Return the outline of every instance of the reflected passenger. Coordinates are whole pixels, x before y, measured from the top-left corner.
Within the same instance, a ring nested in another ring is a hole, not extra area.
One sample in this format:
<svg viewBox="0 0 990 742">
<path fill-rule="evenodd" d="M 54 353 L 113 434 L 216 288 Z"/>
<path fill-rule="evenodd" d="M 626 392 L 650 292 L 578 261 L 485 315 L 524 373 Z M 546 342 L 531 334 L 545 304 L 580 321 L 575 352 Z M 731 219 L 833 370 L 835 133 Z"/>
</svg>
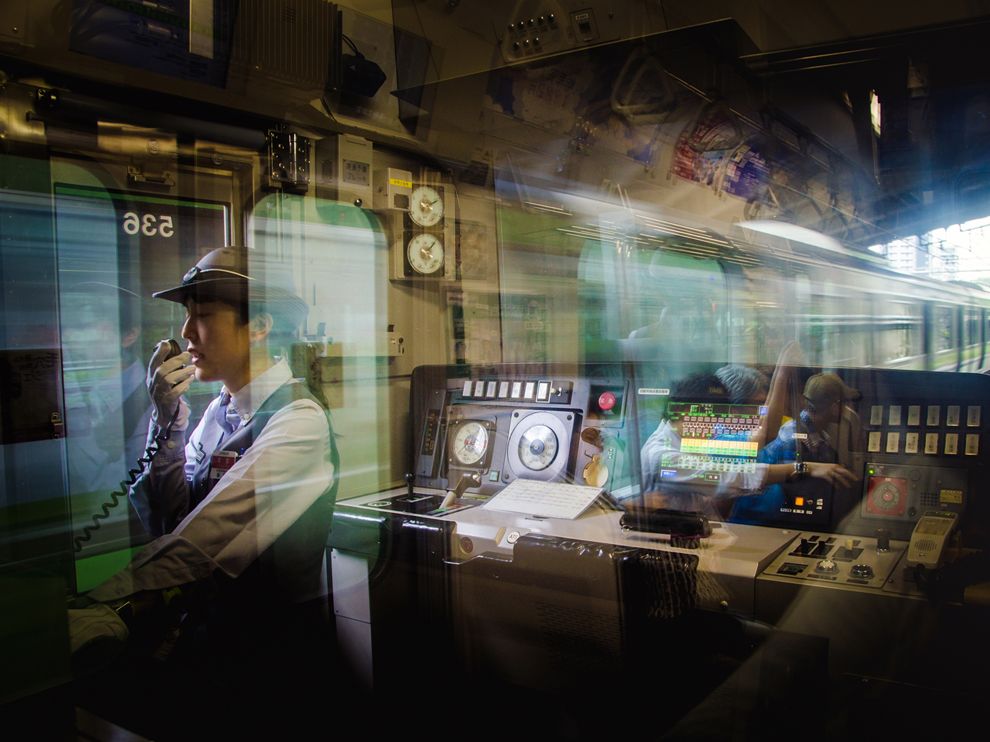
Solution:
<svg viewBox="0 0 990 742">
<path fill-rule="evenodd" d="M 692 470 L 695 454 L 682 448 L 683 437 L 682 420 L 665 413 L 664 419 L 641 448 L 643 504 L 647 507 L 699 512 L 711 519 L 721 520 L 737 498 L 760 501 L 769 494 L 765 507 L 779 507 L 770 501 L 776 494 L 772 487 L 762 494 L 756 494 L 769 485 L 776 485 L 795 480 L 795 465 L 782 459 L 771 461 L 757 457 L 753 465 L 721 471 L 714 480 L 706 478 L 704 470 Z M 743 367 L 729 366 L 712 373 L 697 373 L 680 380 L 671 391 L 668 404 L 676 402 L 699 403 L 718 401 L 739 405 L 761 405 L 762 421 L 745 431 L 720 435 L 719 440 L 753 444 L 751 450 L 760 451 L 766 430 L 766 390 L 765 377 L 758 372 L 742 371 Z M 856 478 L 849 470 L 837 463 L 835 457 L 816 460 L 809 457 L 803 460 L 801 476 L 819 481 L 826 486 L 850 486 Z M 792 431 L 791 424 L 784 427 Z"/>
<path fill-rule="evenodd" d="M 775 439 L 766 444 L 759 453 L 758 460 L 772 468 L 789 467 L 790 471 L 782 482 L 776 479 L 768 481 L 773 484 L 759 495 L 738 498 L 733 504 L 732 520 L 736 522 L 770 522 L 785 502 L 784 487 L 799 489 L 807 500 L 829 495 L 834 487 L 852 487 L 859 478 L 842 463 L 850 463 L 842 454 L 849 447 L 838 440 L 841 435 L 850 436 L 850 427 L 855 427 L 857 420 L 855 413 L 846 403 L 858 398 L 860 393 L 845 384 L 836 373 L 817 373 L 807 380 L 803 394 L 804 405 L 796 420 L 791 419 L 781 425 Z"/>
</svg>

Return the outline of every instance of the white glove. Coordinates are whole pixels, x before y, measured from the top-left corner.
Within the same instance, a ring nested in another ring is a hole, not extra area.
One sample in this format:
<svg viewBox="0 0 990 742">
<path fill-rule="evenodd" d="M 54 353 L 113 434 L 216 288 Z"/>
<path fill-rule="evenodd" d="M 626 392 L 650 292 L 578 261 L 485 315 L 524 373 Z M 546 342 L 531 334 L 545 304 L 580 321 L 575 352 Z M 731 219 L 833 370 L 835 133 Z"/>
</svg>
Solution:
<svg viewBox="0 0 990 742">
<path fill-rule="evenodd" d="M 74 654 L 94 641 L 101 639 L 108 639 L 117 642 L 125 642 L 130 634 L 127 626 L 114 610 L 105 604 L 96 604 L 86 608 L 69 608 L 68 613 L 68 624 L 70 644 L 70 651 Z"/>
<path fill-rule="evenodd" d="M 190 408 L 182 396 L 189 388 L 194 378 L 195 367 L 190 364 L 191 357 L 188 352 L 182 352 L 170 358 L 167 357 L 170 351 L 169 341 L 162 341 L 157 345 L 148 365 L 147 386 L 153 405 L 152 421 L 163 430 L 179 408 L 171 430 L 182 431 L 188 427 Z"/>
<path fill-rule="evenodd" d="M 96 604 L 86 608 L 68 610 L 68 628 L 72 666 L 75 676 L 84 676 L 96 671 L 109 664 L 124 651 L 129 634 L 128 627 L 115 611 L 105 604 Z"/>
</svg>

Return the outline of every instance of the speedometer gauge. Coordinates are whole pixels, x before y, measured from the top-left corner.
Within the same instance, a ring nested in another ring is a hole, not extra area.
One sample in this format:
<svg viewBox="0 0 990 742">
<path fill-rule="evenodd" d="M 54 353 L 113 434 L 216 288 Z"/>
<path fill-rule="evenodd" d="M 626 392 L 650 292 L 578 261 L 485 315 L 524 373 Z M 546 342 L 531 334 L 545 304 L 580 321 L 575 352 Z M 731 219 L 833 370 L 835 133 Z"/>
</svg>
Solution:
<svg viewBox="0 0 990 742">
<path fill-rule="evenodd" d="M 456 431 L 452 440 L 450 453 L 456 463 L 463 466 L 475 466 L 484 459 L 489 443 L 488 431 L 482 423 L 477 421 L 465 421 Z"/>
<path fill-rule="evenodd" d="M 529 428 L 520 438 L 518 451 L 520 462 L 530 470 L 539 471 L 545 469 L 553 463 L 558 449 L 558 441 L 554 432 L 548 426 L 540 424 Z"/>
</svg>

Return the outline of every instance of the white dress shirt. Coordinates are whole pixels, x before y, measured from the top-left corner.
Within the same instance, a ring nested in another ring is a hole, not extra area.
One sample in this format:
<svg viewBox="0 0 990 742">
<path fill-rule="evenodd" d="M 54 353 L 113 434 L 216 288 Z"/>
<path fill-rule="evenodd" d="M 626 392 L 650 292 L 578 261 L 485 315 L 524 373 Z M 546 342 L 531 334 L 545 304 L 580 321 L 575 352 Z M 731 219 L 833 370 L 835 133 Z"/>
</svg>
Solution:
<svg viewBox="0 0 990 742">
<path fill-rule="evenodd" d="M 232 579 L 237 577 L 281 535 L 331 486 L 335 474 L 331 460 L 330 431 L 325 411 L 310 398 L 293 401 L 275 413 L 254 442 L 214 486 L 210 493 L 168 533 L 155 539 L 136 555 L 131 564 L 89 593 L 95 600 L 112 600 L 145 590 L 156 590 L 185 584 L 206 577 L 218 569 Z M 197 456 L 210 456 L 223 433 L 215 419 L 219 398 L 212 401 L 183 449 L 163 445 L 150 470 L 132 489 L 132 499 L 158 498 L 167 502 L 166 507 L 175 518 L 182 514 L 182 497 L 188 505 L 186 474 L 194 468 Z M 292 378 L 287 362 L 281 360 L 232 396 L 232 403 L 244 422 L 249 421 L 271 394 Z"/>
</svg>

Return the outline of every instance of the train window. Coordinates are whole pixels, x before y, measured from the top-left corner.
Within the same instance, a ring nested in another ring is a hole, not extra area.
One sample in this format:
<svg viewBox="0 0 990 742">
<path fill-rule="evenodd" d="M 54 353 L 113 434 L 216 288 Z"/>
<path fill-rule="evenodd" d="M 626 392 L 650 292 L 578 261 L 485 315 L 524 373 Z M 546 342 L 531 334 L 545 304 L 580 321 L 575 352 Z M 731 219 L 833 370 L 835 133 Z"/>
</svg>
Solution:
<svg viewBox="0 0 990 742">
<path fill-rule="evenodd" d="M 669 361 L 725 359 L 728 351 L 726 346 L 727 288 L 721 266 L 714 260 L 699 258 L 661 248 L 634 250 L 632 261 L 626 261 L 621 276 L 635 302 L 612 302 L 611 306 L 626 304 L 620 331 L 625 339 L 625 347 L 632 357 L 642 357 L 643 353 Z M 616 253 L 605 251 L 611 261 Z"/>
<path fill-rule="evenodd" d="M 57 266 L 57 297 L 64 397 L 66 484 L 71 515 L 77 586 L 84 590 L 103 574 L 93 567 L 102 555 L 142 543 L 149 538 L 120 499 L 120 489 L 145 449 L 151 409 L 145 386 L 145 367 L 158 339 L 180 336 L 183 312 L 179 305 L 151 300 L 151 293 L 172 284 L 198 254 L 200 245 L 222 245 L 231 242 L 231 178 L 212 174 L 199 177 L 198 197 L 186 197 L 174 188 L 141 188 L 112 157 L 102 156 L 101 161 L 63 157 L 54 160 L 51 173 L 54 213 L 54 256 Z M 198 415 L 215 394 L 216 385 L 203 384 L 187 398 Z"/>
<path fill-rule="evenodd" d="M 502 358 L 508 362 L 544 361 L 553 358 L 574 358 L 579 349 L 577 321 L 579 297 L 575 279 L 581 269 L 578 263 L 586 237 L 564 231 L 570 223 L 553 214 L 528 212 L 518 204 L 497 206 L 498 229 L 500 248 L 500 309 Z M 609 291 L 601 281 L 604 266 L 597 262 L 589 271 L 596 277 L 594 290 L 584 283 L 582 302 L 604 302 Z M 593 319 L 581 318 L 596 323 L 609 320 L 598 317 L 599 307 L 586 304 Z"/>
<path fill-rule="evenodd" d="M 817 277 L 812 281 L 813 292 L 810 303 L 810 310 L 807 321 L 813 322 L 820 340 L 819 362 L 826 365 L 841 367 L 868 366 L 872 364 L 873 334 L 872 316 L 873 306 L 872 298 L 858 287 L 848 285 L 833 278 L 830 274 L 823 272 L 823 276 Z"/>
<path fill-rule="evenodd" d="M 377 289 L 386 279 L 387 244 L 381 222 L 372 212 L 332 200 L 305 198 L 287 193 L 263 196 L 247 219 L 248 246 L 268 254 L 282 254 L 294 268 L 294 281 L 310 306 L 302 330 L 302 340 L 322 359 L 322 373 L 336 382 L 328 391 L 336 429 L 349 431 L 338 443 L 339 452 L 352 464 L 351 474 L 342 480 L 337 497 L 342 499 L 379 488 L 392 476 L 386 447 L 381 446 L 380 431 L 394 426 L 379 389 L 360 383 L 376 374 L 381 358 L 389 356 L 389 336 L 379 328 L 383 318 L 388 314 L 383 295 Z M 410 331 L 409 325 L 399 325 L 401 334 Z M 339 362 L 343 353 L 349 357 L 346 366 Z M 448 349 L 440 342 L 438 354 Z"/>
<path fill-rule="evenodd" d="M 878 305 L 882 311 L 874 321 L 875 333 L 875 347 L 878 363 L 885 365 L 906 366 L 917 360 L 923 352 L 923 319 L 921 306 L 917 303 L 904 301 L 885 301 L 878 299 Z"/>
<path fill-rule="evenodd" d="M 747 266 L 738 274 L 730 274 L 731 309 L 731 340 L 732 346 L 729 357 L 736 363 L 771 365 L 775 363 L 781 350 L 788 341 L 795 339 L 795 313 L 790 309 L 796 305 L 795 292 L 807 292 L 807 286 L 803 276 L 786 277 L 782 272 L 770 266 Z M 806 352 L 815 353 L 814 344 L 806 341 L 804 345 Z M 805 322 L 807 340 L 815 334 Z"/>
<path fill-rule="evenodd" d="M 979 343 L 980 339 L 980 331 L 979 310 L 975 308 L 969 307 L 964 310 L 965 314 L 964 325 L 965 329 L 964 346 L 971 346 Z"/>
<path fill-rule="evenodd" d="M 953 348 L 956 343 L 956 313 L 955 308 L 947 306 L 935 306 L 933 313 L 933 351 L 938 352 L 945 351 Z"/>
<path fill-rule="evenodd" d="M 501 306 L 504 360 L 530 362 L 552 358 L 615 358 L 615 352 L 633 358 L 714 360 L 727 358 L 728 292 L 722 266 L 709 256 L 712 248 L 664 232 L 628 212 L 602 213 L 600 203 L 574 205 L 575 213 L 564 219 L 559 214 L 533 213 L 516 205 L 498 204 L 501 254 Z M 543 194 L 543 199 L 552 200 L 555 194 Z M 574 225 L 583 216 L 584 224 Z"/>
</svg>

